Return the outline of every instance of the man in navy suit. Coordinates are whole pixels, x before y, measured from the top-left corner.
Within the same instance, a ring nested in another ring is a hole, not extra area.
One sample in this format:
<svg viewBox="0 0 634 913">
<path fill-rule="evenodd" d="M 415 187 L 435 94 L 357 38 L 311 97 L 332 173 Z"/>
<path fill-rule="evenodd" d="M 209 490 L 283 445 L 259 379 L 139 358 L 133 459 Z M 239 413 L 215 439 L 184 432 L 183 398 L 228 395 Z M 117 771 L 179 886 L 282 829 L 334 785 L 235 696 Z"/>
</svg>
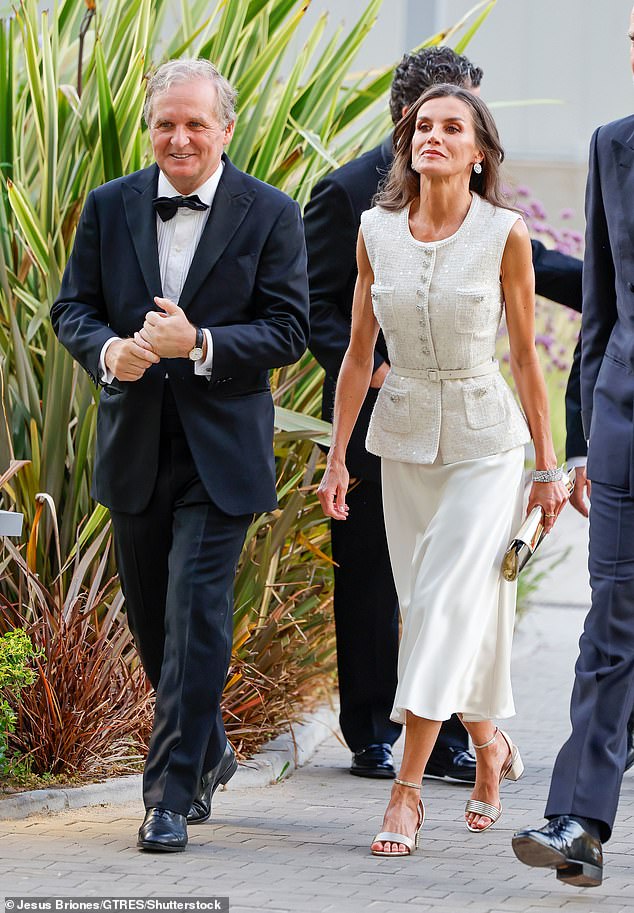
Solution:
<svg viewBox="0 0 634 913">
<path fill-rule="evenodd" d="M 237 170 L 223 152 L 235 129 L 235 91 L 207 60 L 182 60 L 164 64 L 149 81 L 145 109 L 156 165 L 96 188 L 89 194 L 78 226 L 74 246 L 51 317 L 60 341 L 101 387 L 92 495 L 111 510 L 118 566 L 131 629 L 146 673 L 156 691 L 155 719 L 144 774 L 145 817 L 136 845 L 148 851 L 181 851 L 187 843 L 187 824 L 208 819 L 214 790 L 232 776 L 238 766 L 223 726 L 220 703 L 232 649 L 233 579 L 246 531 L 254 513 L 276 508 L 272 405 L 268 369 L 294 362 L 304 351 L 308 333 L 308 300 L 305 246 L 299 206 L 283 193 Z"/>
<path fill-rule="evenodd" d="M 402 728 L 389 719 L 396 686 L 398 639 L 398 604 L 384 530 L 379 459 L 365 451 L 365 438 L 370 417 L 379 389 L 389 369 L 386 346 L 381 333 L 376 344 L 372 382 L 348 446 L 347 465 L 355 483 L 346 496 L 351 511 L 346 523 L 332 523 L 331 531 L 335 581 L 334 599 L 342 733 L 353 754 L 350 772 L 359 777 L 395 777 L 392 748 Z M 356 245 L 361 213 L 369 207 L 393 160 L 391 135 L 374 149 L 330 174 L 316 185 L 305 213 L 311 304 L 311 350 L 326 372 L 321 413 L 326 420 L 331 420 L 337 375 L 350 338 L 352 298 L 356 277 Z M 410 105 L 433 83 L 450 82 L 478 92 L 483 71 L 448 47 L 435 47 L 405 56 L 394 73 L 389 106 L 396 125 Z M 532 241 L 537 293 L 580 311 L 581 287 L 581 261 Z M 468 749 L 468 734 L 455 715 L 443 725 L 426 769 L 426 776 L 466 783 L 475 782 L 475 759 Z"/>
<path fill-rule="evenodd" d="M 545 815 L 550 820 L 544 828 L 520 831 L 513 839 L 514 852 L 524 864 L 554 868 L 560 880 L 578 886 L 601 885 L 603 866 L 602 846 L 611 836 L 628 749 L 627 723 L 634 707 L 634 214 L 631 205 L 634 188 L 634 115 L 599 128 L 592 137 L 586 198 L 586 249 L 583 278 L 581 389 L 583 425 L 589 441 L 587 471 L 591 484 L 589 568 L 593 599 L 581 639 L 571 703 L 572 732 L 556 759 Z M 631 64 L 634 72 L 634 9 L 630 21 Z"/>
</svg>

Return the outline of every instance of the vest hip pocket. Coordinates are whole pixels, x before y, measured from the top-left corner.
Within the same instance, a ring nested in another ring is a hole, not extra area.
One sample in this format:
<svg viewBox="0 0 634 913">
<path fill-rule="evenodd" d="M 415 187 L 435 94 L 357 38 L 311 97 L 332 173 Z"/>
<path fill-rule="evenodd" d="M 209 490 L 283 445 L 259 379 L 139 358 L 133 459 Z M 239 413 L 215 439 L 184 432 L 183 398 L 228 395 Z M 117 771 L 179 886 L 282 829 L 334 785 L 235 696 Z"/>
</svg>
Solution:
<svg viewBox="0 0 634 913">
<path fill-rule="evenodd" d="M 496 387 L 492 385 L 479 385 L 471 387 L 464 387 L 463 396 L 467 422 L 469 427 L 476 430 L 494 426 L 503 422 L 505 418 L 505 406 Z"/>
<path fill-rule="evenodd" d="M 380 390 L 376 406 L 377 414 L 381 427 L 386 431 L 405 434 L 411 432 L 410 397 L 409 392 L 396 389 L 384 384 Z"/>
</svg>

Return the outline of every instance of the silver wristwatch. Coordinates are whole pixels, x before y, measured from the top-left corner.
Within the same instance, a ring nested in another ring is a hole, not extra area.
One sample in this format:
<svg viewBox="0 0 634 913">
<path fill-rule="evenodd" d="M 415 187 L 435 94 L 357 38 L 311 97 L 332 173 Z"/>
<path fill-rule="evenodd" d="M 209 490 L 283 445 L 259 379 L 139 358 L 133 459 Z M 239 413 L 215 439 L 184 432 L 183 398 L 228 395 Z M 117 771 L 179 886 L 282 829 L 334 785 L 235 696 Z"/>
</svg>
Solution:
<svg viewBox="0 0 634 913">
<path fill-rule="evenodd" d="M 204 337 L 202 329 L 196 326 L 196 334 L 194 347 L 189 351 L 188 356 L 191 361 L 197 362 L 201 360 L 203 356 L 203 347 Z"/>
</svg>

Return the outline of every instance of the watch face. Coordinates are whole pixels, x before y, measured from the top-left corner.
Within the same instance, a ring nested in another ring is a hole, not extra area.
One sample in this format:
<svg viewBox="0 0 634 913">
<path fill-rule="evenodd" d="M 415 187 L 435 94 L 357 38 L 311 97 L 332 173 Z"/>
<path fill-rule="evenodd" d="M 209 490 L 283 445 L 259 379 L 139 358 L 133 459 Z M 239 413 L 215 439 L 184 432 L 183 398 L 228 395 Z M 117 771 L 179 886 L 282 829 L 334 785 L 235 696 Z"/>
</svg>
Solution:
<svg viewBox="0 0 634 913">
<path fill-rule="evenodd" d="M 202 347 L 194 347 L 189 353 L 189 359 L 193 361 L 199 361 L 203 355 L 203 351 Z"/>
</svg>

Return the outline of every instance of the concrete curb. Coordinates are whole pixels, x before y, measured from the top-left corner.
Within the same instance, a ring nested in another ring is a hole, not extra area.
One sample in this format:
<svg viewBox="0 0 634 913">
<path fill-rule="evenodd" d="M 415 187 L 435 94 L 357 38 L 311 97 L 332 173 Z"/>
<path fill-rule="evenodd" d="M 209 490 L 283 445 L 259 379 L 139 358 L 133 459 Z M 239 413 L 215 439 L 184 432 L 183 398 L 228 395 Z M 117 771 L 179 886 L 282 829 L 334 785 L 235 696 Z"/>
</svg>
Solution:
<svg viewBox="0 0 634 913">
<path fill-rule="evenodd" d="M 307 716 L 287 733 L 282 734 L 264 746 L 260 752 L 246 762 L 240 764 L 237 772 L 228 785 L 232 789 L 251 788 L 267 786 L 291 775 L 295 769 L 304 765 L 323 741 L 338 728 L 338 709 L 328 706 L 323 706 Z M 32 815 L 52 813 L 95 805 L 116 805 L 141 800 L 142 775 L 132 775 L 78 787 L 42 789 L 19 793 L 0 799 L 0 820 L 22 819 Z"/>
</svg>

